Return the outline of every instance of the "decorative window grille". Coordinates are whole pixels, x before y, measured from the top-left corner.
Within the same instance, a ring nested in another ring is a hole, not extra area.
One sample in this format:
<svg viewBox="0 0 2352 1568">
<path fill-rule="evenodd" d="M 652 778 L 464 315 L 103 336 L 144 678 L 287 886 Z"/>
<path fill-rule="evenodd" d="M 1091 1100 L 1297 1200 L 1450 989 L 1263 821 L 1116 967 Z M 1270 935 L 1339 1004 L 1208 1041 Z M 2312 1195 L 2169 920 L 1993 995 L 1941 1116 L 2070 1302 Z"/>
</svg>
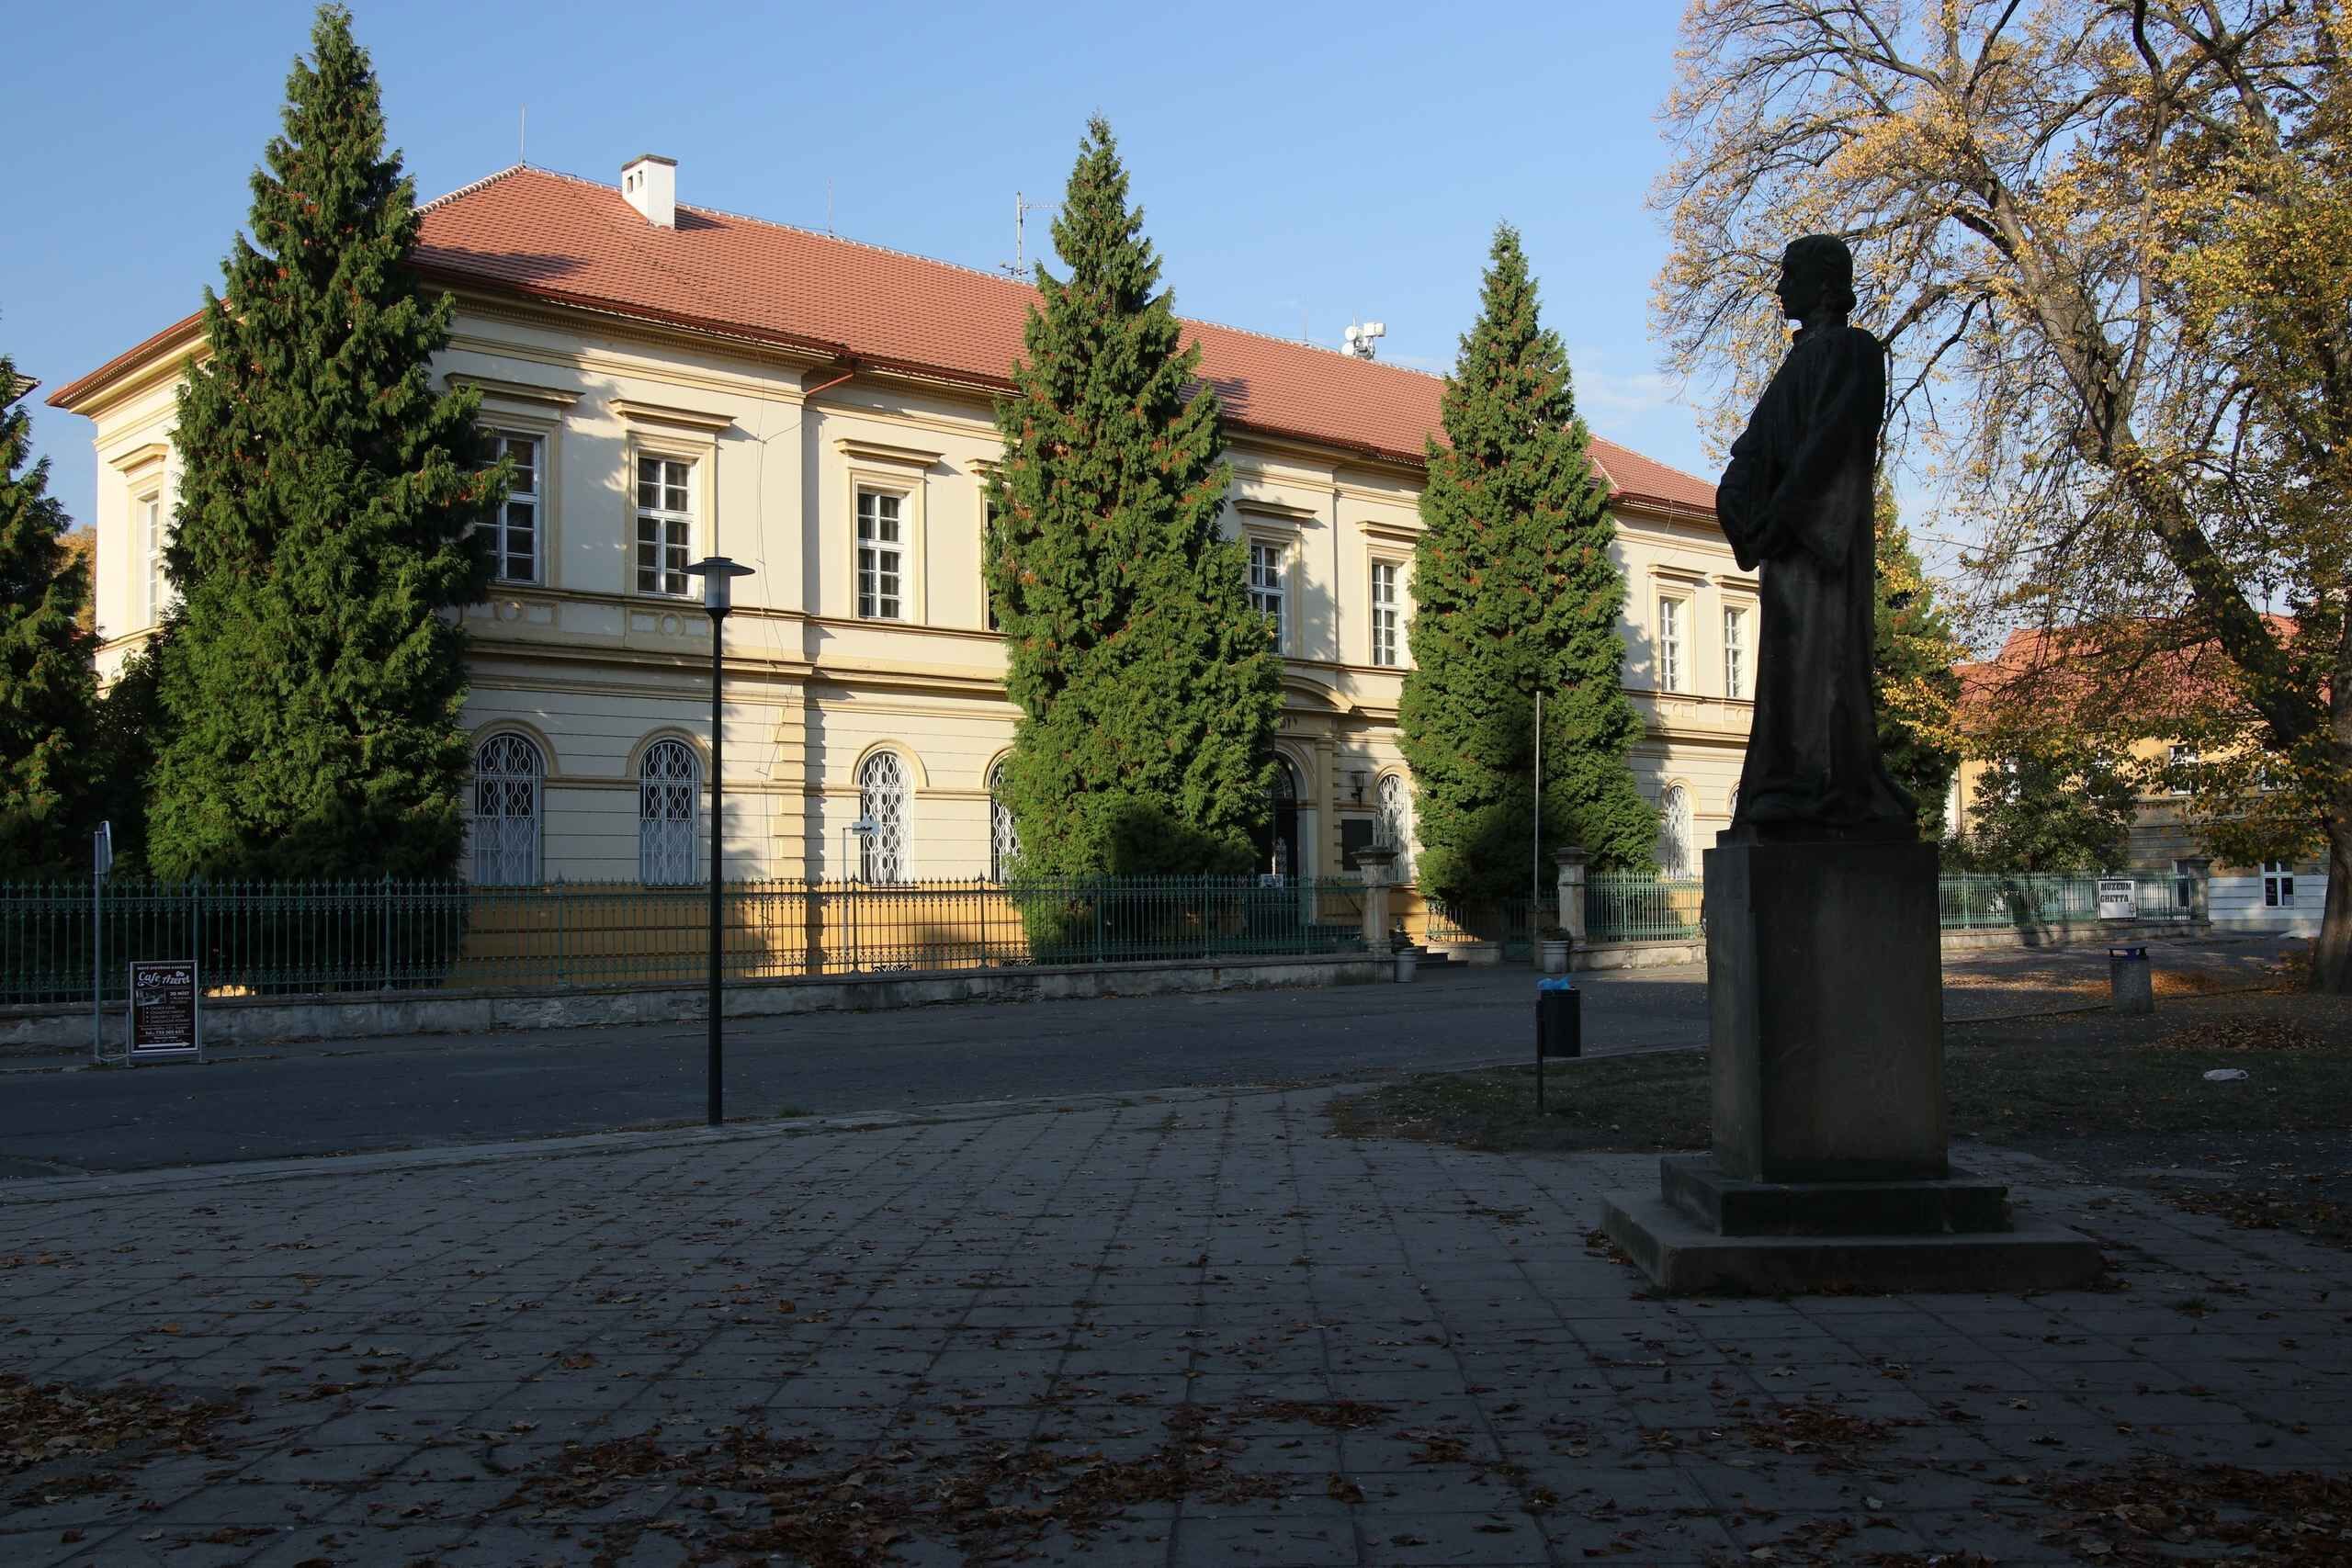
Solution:
<svg viewBox="0 0 2352 1568">
<path fill-rule="evenodd" d="M 989 881 L 1000 883 L 1006 881 L 1019 852 L 1017 824 L 1001 794 L 1003 766 L 1001 762 L 990 769 L 987 781 L 990 827 Z"/>
<path fill-rule="evenodd" d="M 678 739 L 662 739 L 647 749 L 640 766 L 639 832 L 639 880 L 647 886 L 688 886 L 700 881 L 697 852 L 700 781 L 699 760 L 691 748 Z"/>
<path fill-rule="evenodd" d="M 491 736 L 478 747 L 475 758 L 474 805 L 471 827 L 473 882 L 486 886 L 537 886 L 540 881 L 540 823 L 544 762 L 538 749 L 525 736 L 506 733 Z"/>
<path fill-rule="evenodd" d="M 1251 606 L 1268 619 L 1275 652 L 1286 652 L 1283 551 L 1281 545 L 1252 540 L 1249 547 L 1249 592 Z"/>
<path fill-rule="evenodd" d="M 861 848 L 861 878 L 871 883 L 894 884 L 906 880 L 908 852 L 905 775 L 900 760 L 891 751 L 880 751 L 868 758 L 860 769 L 857 781 L 861 794 L 861 815 L 875 823 L 875 830 L 864 837 Z"/>
<path fill-rule="evenodd" d="M 1299 783 L 1295 773 L 1287 759 L 1277 758 L 1269 785 L 1271 828 L 1269 862 L 1265 874 L 1287 879 L 1297 874 Z"/>
<path fill-rule="evenodd" d="M 895 620 L 902 618 L 903 544 L 900 512 L 903 498 L 896 494 L 862 489 L 857 493 L 857 612 L 860 618 Z"/>
<path fill-rule="evenodd" d="M 685 570 L 690 559 L 693 541 L 692 487 L 694 464 L 688 460 L 647 457 L 638 459 L 636 584 L 639 592 L 683 596 L 688 594 L 690 580 Z"/>
<path fill-rule="evenodd" d="M 1745 698 L 1748 696 L 1748 654 L 1747 634 L 1747 612 L 1745 608 L 1725 608 L 1724 615 L 1724 695 L 1729 698 Z"/>
<path fill-rule="evenodd" d="M 166 530 L 160 493 L 151 493 L 140 499 L 144 553 L 146 564 L 147 617 L 149 625 L 160 625 L 164 615 L 168 582 L 165 568 Z"/>
<path fill-rule="evenodd" d="M 2293 908 L 2295 903 L 2295 881 L 2291 863 L 2274 861 L 2263 863 L 2264 900 L 2266 908 Z"/>
<path fill-rule="evenodd" d="M 1396 562 L 1374 561 L 1371 570 L 1371 660 L 1375 666 L 1395 667 L 1401 663 L 1401 604 L 1398 582 L 1399 568 Z"/>
<path fill-rule="evenodd" d="M 1683 631 L 1682 601 L 1662 596 L 1657 603 L 1657 663 L 1660 690 L 1679 693 L 1684 689 Z"/>
<path fill-rule="evenodd" d="M 1412 811 L 1410 788 L 1403 775 L 1389 773 L 1382 778 L 1377 789 L 1378 828 L 1376 841 L 1382 846 L 1395 850 L 1394 876 L 1399 886 L 1411 881 L 1412 831 Z"/>
<path fill-rule="evenodd" d="M 541 443 L 537 437 L 495 430 L 488 430 L 492 458 L 507 457 L 514 464 L 514 479 L 500 514 L 492 523 L 495 575 L 501 582 L 533 583 L 539 581 L 540 505 L 542 493 Z"/>
<path fill-rule="evenodd" d="M 1661 803 L 1659 851 L 1660 875 L 1669 879 L 1690 879 L 1694 874 L 1692 812 L 1688 793 L 1680 784 L 1668 788 Z"/>
</svg>

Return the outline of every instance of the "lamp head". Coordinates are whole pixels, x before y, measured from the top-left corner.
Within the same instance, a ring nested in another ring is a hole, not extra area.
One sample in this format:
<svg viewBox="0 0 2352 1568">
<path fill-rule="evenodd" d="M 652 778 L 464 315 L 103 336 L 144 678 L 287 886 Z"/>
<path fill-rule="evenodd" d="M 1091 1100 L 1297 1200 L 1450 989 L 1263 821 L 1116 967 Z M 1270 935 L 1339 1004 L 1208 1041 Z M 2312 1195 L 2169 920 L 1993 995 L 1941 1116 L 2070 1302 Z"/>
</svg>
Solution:
<svg viewBox="0 0 2352 1568">
<path fill-rule="evenodd" d="M 703 578 L 705 608 L 715 615 L 723 615 L 731 609 L 731 580 L 737 577 L 752 575 L 755 570 L 721 556 L 712 556 L 694 563 L 684 569 L 689 574 Z"/>
</svg>

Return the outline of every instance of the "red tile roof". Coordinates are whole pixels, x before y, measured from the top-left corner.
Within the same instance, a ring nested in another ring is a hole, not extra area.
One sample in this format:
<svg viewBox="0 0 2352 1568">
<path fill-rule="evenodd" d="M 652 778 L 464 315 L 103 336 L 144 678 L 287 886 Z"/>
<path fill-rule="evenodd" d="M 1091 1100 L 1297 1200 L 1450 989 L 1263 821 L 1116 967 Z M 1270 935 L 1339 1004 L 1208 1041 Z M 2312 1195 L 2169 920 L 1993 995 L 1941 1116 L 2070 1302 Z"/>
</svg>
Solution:
<svg viewBox="0 0 2352 1568">
<path fill-rule="evenodd" d="M 414 262 L 430 278 L 777 344 L 883 368 L 923 373 L 991 388 L 1007 386 L 1035 291 L 1027 283 L 770 222 L 680 205 L 674 230 L 647 223 L 613 186 L 515 166 L 426 205 Z M 1202 369 L 1235 427 L 1418 464 L 1439 421 L 1441 378 L 1216 324 L 1186 322 L 1202 351 Z M 1713 516 L 1713 485 L 1595 435 L 1592 456 L 1622 499 Z M 66 402 L 130 359 L 128 355 L 62 390 L 52 401 Z"/>
</svg>

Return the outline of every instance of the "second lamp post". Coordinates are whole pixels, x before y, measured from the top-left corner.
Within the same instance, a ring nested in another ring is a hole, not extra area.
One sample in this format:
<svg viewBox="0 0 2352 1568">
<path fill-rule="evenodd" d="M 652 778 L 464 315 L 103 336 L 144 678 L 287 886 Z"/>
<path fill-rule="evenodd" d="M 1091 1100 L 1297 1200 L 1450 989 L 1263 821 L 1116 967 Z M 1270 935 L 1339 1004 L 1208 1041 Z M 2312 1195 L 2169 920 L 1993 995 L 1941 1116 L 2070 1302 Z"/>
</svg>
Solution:
<svg viewBox="0 0 2352 1568">
<path fill-rule="evenodd" d="M 731 608 L 732 579 L 752 574 L 753 569 L 716 555 L 685 568 L 687 572 L 703 578 L 705 608 L 711 620 L 712 655 L 712 704 L 710 753 L 710 784 L 708 980 L 707 1122 L 715 1127 L 723 1122 L 722 1026 L 723 907 L 723 620 Z"/>
</svg>

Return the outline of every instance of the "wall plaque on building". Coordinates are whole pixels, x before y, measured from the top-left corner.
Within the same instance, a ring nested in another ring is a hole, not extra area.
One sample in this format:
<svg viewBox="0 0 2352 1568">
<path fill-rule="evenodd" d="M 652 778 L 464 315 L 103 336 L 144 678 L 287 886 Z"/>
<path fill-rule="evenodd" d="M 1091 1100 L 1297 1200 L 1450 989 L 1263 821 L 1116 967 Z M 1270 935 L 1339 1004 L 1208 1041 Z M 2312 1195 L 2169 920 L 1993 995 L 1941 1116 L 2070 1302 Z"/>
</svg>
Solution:
<svg viewBox="0 0 2352 1568">
<path fill-rule="evenodd" d="M 2098 918 L 2104 920 L 2112 919 L 2130 920 L 2137 918 L 2136 897 L 2136 880 L 2130 878 L 2099 878 L 2097 885 Z"/>
<path fill-rule="evenodd" d="M 196 961 L 134 961 L 130 966 L 128 1062 L 202 1058 L 199 986 Z"/>
</svg>

